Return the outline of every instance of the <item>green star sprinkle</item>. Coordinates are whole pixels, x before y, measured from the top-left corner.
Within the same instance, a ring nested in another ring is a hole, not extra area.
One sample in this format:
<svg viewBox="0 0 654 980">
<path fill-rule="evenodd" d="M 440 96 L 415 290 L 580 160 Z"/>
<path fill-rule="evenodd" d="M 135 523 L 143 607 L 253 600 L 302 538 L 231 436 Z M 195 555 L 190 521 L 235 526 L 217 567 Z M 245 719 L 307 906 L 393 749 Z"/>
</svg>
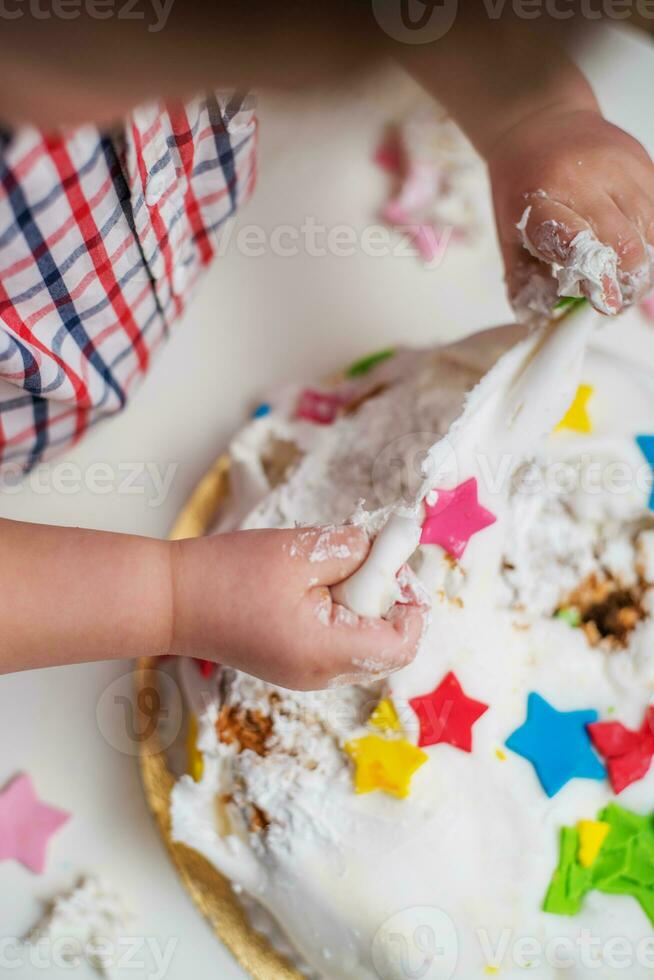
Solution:
<svg viewBox="0 0 654 980">
<path fill-rule="evenodd" d="M 585 869 L 578 863 L 579 835 L 576 828 L 563 826 L 561 830 L 559 864 L 553 875 L 543 906 L 544 911 L 555 914 L 574 915 L 581 911 L 584 896 L 592 887 L 592 868 Z"/>
<path fill-rule="evenodd" d="M 372 368 L 395 355 L 395 351 L 392 347 L 366 355 L 355 361 L 346 369 L 345 374 L 347 378 L 353 378 L 361 376 L 369 372 Z"/>
<path fill-rule="evenodd" d="M 629 895 L 637 901 L 654 926 L 654 815 L 639 815 L 612 802 L 597 814 L 597 820 L 609 825 L 609 832 L 595 859 L 590 867 L 583 867 L 579 860 L 579 833 L 575 827 L 563 827 L 561 831 L 559 863 L 553 875 L 543 906 L 545 912 L 564 915 L 575 915 L 580 911 L 586 894 L 593 889 L 610 895 Z"/>
</svg>

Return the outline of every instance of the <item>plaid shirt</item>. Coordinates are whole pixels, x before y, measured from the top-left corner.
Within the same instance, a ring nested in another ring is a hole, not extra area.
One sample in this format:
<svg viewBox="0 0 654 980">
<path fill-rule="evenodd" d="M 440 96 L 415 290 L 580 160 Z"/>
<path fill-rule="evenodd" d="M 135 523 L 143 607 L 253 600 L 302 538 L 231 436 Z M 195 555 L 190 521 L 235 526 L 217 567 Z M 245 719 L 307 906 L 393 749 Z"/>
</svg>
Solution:
<svg viewBox="0 0 654 980">
<path fill-rule="evenodd" d="M 210 96 L 185 105 L 154 105 L 135 110 L 115 134 L 107 135 L 90 126 L 52 137 L 30 128 L 0 135 L 0 465 L 11 463 L 28 469 L 52 452 L 73 444 L 96 421 L 121 409 L 184 305 L 201 272 L 215 253 L 217 230 L 251 192 L 255 179 L 256 120 L 248 99 Z"/>
</svg>

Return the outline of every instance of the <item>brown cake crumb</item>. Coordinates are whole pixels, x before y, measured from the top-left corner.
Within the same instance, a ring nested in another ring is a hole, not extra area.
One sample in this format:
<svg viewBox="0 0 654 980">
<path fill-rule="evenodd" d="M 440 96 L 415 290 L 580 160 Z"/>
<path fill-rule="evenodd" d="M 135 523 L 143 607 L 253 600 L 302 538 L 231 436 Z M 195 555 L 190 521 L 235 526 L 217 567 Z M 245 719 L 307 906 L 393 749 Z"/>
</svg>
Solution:
<svg viewBox="0 0 654 980">
<path fill-rule="evenodd" d="M 271 487 L 275 488 L 286 478 L 302 457 L 302 452 L 294 442 L 272 437 L 260 459 L 267 479 Z"/>
<path fill-rule="evenodd" d="M 573 591 L 559 607 L 557 613 L 572 609 L 578 612 L 580 619 L 580 626 L 584 631 L 591 646 L 597 646 L 604 641 L 614 648 L 624 648 L 627 644 L 631 633 L 637 625 L 647 614 L 643 604 L 644 584 L 640 581 L 631 587 L 627 588 L 610 575 L 600 576 L 596 573 L 592 573 Z"/>
<path fill-rule="evenodd" d="M 253 832 L 265 832 L 270 825 L 270 819 L 264 811 L 255 804 L 251 804 L 250 829 Z"/>
<path fill-rule="evenodd" d="M 220 741 L 226 744 L 238 744 L 240 752 L 248 749 L 261 756 L 266 755 L 266 746 L 272 731 L 273 723 L 271 718 L 259 710 L 247 710 L 234 706 L 223 706 L 216 723 L 216 730 Z"/>
<path fill-rule="evenodd" d="M 386 391 L 390 386 L 386 383 L 380 383 L 372 388 L 365 391 L 352 400 L 343 408 L 343 414 L 348 415 L 354 414 L 364 403 L 378 396 Z"/>
</svg>

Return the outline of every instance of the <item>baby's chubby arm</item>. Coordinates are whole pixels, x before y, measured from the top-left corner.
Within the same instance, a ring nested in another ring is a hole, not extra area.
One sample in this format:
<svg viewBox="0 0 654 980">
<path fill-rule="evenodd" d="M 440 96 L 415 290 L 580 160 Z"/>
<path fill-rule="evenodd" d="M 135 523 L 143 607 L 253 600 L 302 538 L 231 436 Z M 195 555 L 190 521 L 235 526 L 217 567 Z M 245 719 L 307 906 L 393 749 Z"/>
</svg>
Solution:
<svg viewBox="0 0 654 980">
<path fill-rule="evenodd" d="M 345 86 L 355 69 L 388 55 L 397 59 L 453 114 L 488 163 L 509 294 L 522 320 L 546 316 L 558 293 L 585 294 L 600 312 L 614 314 L 646 293 L 651 286 L 654 243 L 654 165 L 640 144 L 603 118 L 590 86 L 558 41 L 562 30 L 570 43 L 576 26 L 587 26 L 577 3 L 563 5 L 576 20 L 550 20 L 544 7 L 535 16 L 514 17 L 509 4 L 495 6 L 473 0 L 459 0 L 452 25 L 423 44 L 425 32 L 400 40 L 384 27 L 383 10 L 395 16 L 400 0 L 339 0 L 324 4 L 251 0 L 247 3 L 214 3 L 134 0 L 129 18 L 97 19 L 84 4 L 74 19 L 33 17 L 26 6 L 5 23 L 7 48 L 0 62 L 0 118 L 9 123 L 30 121 L 46 127 L 89 121 L 114 121 L 136 103 L 152 97 L 183 98 L 206 86 L 261 85 L 295 89 L 335 81 Z M 550 275 L 553 262 L 560 270 L 559 282 Z"/>
<path fill-rule="evenodd" d="M 208 657 L 239 668 L 279 685 L 299 689 L 315 689 L 385 676 L 412 661 L 417 649 L 428 612 L 418 596 L 409 589 L 402 602 L 394 605 L 387 619 L 359 617 L 332 601 L 330 587 L 349 577 L 362 563 L 370 550 L 366 534 L 354 526 L 277 530 L 249 530 L 174 544 L 173 573 L 175 605 L 173 652 Z"/>
<path fill-rule="evenodd" d="M 654 284 L 654 164 L 639 142 L 604 119 L 589 83 L 558 42 L 559 37 L 543 18 L 536 24 L 506 17 L 498 21 L 487 16 L 481 3 L 474 12 L 459 18 L 441 45 L 415 45 L 400 56 L 410 71 L 450 109 L 488 164 L 499 239 L 505 267 L 509 295 L 520 318 L 529 321 L 548 315 L 558 295 L 585 295 L 599 312 L 612 315 L 644 296 Z"/>
<path fill-rule="evenodd" d="M 387 620 L 358 618 L 332 602 L 329 587 L 350 575 L 361 563 L 369 550 L 366 535 L 355 528 L 248 531 L 173 542 L 73 528 L 60 528 L 0 520 L 0 607 L 1 613 L 0 672 L 70 663 L 148 655 L 179 654 L 213 659 L 289 688 L 312 689 L 385 675 L 407 664 L 415 655 L 427 613 L 416 597 L 396 606 Z"/>
</svg>

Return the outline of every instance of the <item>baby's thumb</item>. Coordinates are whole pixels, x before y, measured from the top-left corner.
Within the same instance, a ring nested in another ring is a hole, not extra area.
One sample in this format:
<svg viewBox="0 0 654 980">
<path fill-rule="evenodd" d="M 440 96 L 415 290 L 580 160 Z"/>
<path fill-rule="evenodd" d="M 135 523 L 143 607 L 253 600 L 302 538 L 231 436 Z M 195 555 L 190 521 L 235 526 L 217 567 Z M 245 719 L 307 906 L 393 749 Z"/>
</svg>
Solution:
<svg viewBox="0 0 654 980">
<path fill-rule="evenodd" d="M 290 549 L 291 555 L 301 561 L 303 574 L 308 572 L 312 586 L 330 586 L 347 578 L 362 564 L 368 553 L 370 546 L 367 535 L 361 528 L 351 525 L 325 526 L 298 530 Z"/>
</svg>

